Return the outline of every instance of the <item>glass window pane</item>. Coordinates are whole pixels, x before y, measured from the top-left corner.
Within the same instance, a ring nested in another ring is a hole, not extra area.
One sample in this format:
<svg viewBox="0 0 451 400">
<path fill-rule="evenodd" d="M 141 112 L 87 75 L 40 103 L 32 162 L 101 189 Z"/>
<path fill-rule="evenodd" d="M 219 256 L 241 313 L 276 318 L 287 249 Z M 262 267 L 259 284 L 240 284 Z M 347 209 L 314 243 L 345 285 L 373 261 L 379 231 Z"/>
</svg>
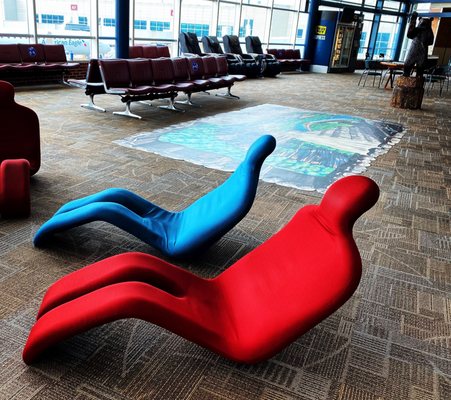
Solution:
<svg viewBox="0 0 451 400">
<path fill-rule="evenodd" d="M 397 17 L 396 16 L 388 15 L 381 15 L 381 21 L 384 22 L 395 22 L 397 21 Z"/>
<path fill-rule="evenodd" d="M 243 0 L 243 5 L 247 4 L 252 5 L 257 5 L 269 7 L 271 6 L 272 0 Z"/>
<path fill-rule="evenodd" d="M 31 40 L 29 37 L 11 36 L 1 36 L 0 34 L 0 44 L 13 44 L 20 43 L 29 44 Z"/>
<path fill-rule="evenodd" d="M 341 11 L 341 8 L 335 7 L 333 7 L 321 5 L 319 7 L 319 11 Z"/>
<path fill-rule="evenodd" d="M 431 9 L 431 3 L 420 3 L 416 5 L 414 5 L 415 10 L 418 12 L 422 11 L 425 12 L 430 11 Z"/>
<path fill-rule="evenodd" d="M 174 0 L 149 0 L 145 1 L 140 1 L 135 3 L 135 32 L 134 30 L 135 39 L 174 39 L 174 13 L 175 7 Z M 136 23 L 138 19 L 142 21 L 139 29 Z M 146 24 L 144 28 L 144 23 Z"/>
<path fill-rule="evenodd" d="M 110 58 L 116 58 L 115 41 L 114 39 L 102 39 L 100 40 L 99 41 L 99 58 L 105 59 Z"/>
<path fill-rule="evenodd" d="M 294 10 L 296 10 L 296 12 L 299 8 L 299 0 L 274 0 L 274 2 L 273 6 L 279 8 Z"/>
<path fill-rule="evenodd" d="M 364 0 L 344 0 L 341 2 L 347 4 L 345 3 L 356 5 L 361 5 L 363 1 Z"/>
<path fill-rule="evenodd" d="M 306 34 L 307 30 L 308 20 L 308 14 L 306 13 L 300 13 L 299 15 L 297 31 L 296 32 L 296 45 L 305 45 Z"/>
<path fill-rule="evenodd" d="M 394 51 L 394 47 L 396 43 L 395 41 L 397 37 L 397 24 L 387 23 L 381 23 L 379 27 L 378 33 L 376 39 L 376 45 L 375 49 L 374 54 L 385 54 L 385 58 L 392 58 Z"/>
<path fill-rule="evenodd" d="M 239 31 L 239 35 L 242 39 L 247 36 L 259 36 L 262 43 L 265 41 L 267 27 L 269 23 L 269 18 L 270 10 L 264 8 L 248 6 L 243 6 L 240 27 Z"/>
<path fill-rule="evenodd" d="M 108 37 L 115 38 L 115 0 L 98 0 L 98 28 L 100 37 Z"/>
<path fill-rule="evenodd" d="M 58 37 L 47 37 L 39 39 L 39 43 L 52 44 L 61 44 L 64 46 L 67 60 L 74 60 L 78 61 L 83 60 L 90 60 L 92 51 L 91 53 L 92 46 L 94 42 L 89 39 L 78 38 Z M 108 46 L 102 46 L 101 51 L 102 49 L 103 54 L 110 52 L 111 48 Z"/>
<path fill-rule="evenodd" d="M 217 29 L 216 36 L 221 40 L 224 35 L 232 35 L 239 33 L 233 28 L 239 25 L 239 14 L 240 6 L 234 4 L 220 3 L 219 12 L 218 24 Z"/>
<path fill-rule="evenodd" d="M 275 44 L 292 44 L 294 41 L 297 18 L 297 13 L 290 11 L 285 11 L 274 9 L 271 23 L 270 38 L 269 42 Z"/>
<path fill-rule="evenodd" d="M 213 17 L 214 6 L 216 3 L 206 0 L 182 0 L 181 17 L 181 26 L 180 28 L 182 32 L 193 32 L 197 34 L 199 41 L 204 36 L 209 35 Z M 210 32 L 213 36 L 216 32 Z"/>
<path fill-rule="evenodd" d="M 366 55 L 368 51 L 368 49 L 370 34 L 374 16 L 374 14 L 370 13 L 364 13 L 364 18 L 362 31 L 360 40 L 360 44 L 358 54 L 358 58 L 361 59 L 367 59 Z"/>
<path fill-rule="evenodd" d="M 10 34 L 30 34 L 29 30 L 27 18 L 28 13 L 27 4 L 26 0 L 5 0 L 0 2 L 0 32 Z M 16 40 L 15 43 L 19 42 L 19 40 Z M 2 43 L 4 43 L 4 39 L 2 39 Z"/>
<path fill-rule="evenodd" d="M 393 10 L 397 11 L 400 9 L 400 5 L 401 3 L 397 1 L 391 1 L 385 0 L 383 4 L 383 9 L 386 10 Z"/>
<path fill-rule="evenodd" d="M 90 36 L 91 14 L 91 0 L 79 0 L 75 2 L 72 0 L 36 0 L 36 5 L 37 35 L 53 35 L 62 37 L 71 36 Z"/>
</svg>

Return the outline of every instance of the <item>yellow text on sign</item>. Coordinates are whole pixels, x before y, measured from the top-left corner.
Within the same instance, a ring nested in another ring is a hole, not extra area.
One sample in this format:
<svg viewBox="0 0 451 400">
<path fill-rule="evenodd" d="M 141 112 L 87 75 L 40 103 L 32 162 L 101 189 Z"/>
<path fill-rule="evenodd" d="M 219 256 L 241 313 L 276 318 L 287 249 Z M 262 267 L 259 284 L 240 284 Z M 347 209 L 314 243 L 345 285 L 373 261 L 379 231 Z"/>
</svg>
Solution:
<svg viewBox="0 0 451 400">
<path fill-rule="evenodd" d="M 327 28 L 326 26 L 322 26 L 318 25 L 320 26 L 316 26 L 316 34 L 321 35 L 325 35 L 326 33 Z"/>
</svg>

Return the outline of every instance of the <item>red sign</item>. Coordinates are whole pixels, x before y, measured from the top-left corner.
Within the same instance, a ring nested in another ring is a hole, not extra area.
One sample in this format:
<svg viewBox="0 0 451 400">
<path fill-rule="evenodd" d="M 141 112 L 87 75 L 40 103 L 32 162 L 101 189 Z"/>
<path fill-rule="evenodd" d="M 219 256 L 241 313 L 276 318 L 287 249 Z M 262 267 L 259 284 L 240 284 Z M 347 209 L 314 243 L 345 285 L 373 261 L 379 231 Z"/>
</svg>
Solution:
<svg viewBox="0 0 451 400">
<path fill-rule="evenodd" d="M 77 11 L 78 9 L 78 5 L 76 4 L 71 4 L 71 10 L 73 11 Z"/>
</svg>

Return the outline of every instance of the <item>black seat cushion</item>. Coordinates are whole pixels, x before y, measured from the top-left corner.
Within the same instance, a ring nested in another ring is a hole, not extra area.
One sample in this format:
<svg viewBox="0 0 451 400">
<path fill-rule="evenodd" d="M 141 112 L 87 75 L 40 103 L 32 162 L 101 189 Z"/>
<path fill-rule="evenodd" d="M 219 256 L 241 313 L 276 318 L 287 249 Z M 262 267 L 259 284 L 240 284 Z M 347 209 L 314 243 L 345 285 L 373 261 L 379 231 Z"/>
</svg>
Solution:
<svg viewBox="0 0 451 400">
<path fill-rule="evenodd" d="M 202 56 L 204 54 L 200 48 L 198 39 L 196 33 L 192 32 L 181 32 L 179 36 L 179 40 L 181 49 L 183 53 L 190 53 Z"/>
<path fill-rule="evenodd" d="M 258 36 L 248 36 L 245 38 L 246 48 L 247 52 L 250 53 L 263 54 L 263 51 L 261 42 Z"/>
<path fill-rule="evenodd" d="M 224 54 L 218 39 L 216 36 L 203 36 L 202 38 L 202 42 L 204 49 L 207 53 Z"/>
<path fill-rule="evenodd" d="M 224 47 L 226 52 L 236 54 L 243 55 L 243 53 L 240 45 L 238 36 L 234 35 L 225 35 L 223 38 Z"/>
</svg>

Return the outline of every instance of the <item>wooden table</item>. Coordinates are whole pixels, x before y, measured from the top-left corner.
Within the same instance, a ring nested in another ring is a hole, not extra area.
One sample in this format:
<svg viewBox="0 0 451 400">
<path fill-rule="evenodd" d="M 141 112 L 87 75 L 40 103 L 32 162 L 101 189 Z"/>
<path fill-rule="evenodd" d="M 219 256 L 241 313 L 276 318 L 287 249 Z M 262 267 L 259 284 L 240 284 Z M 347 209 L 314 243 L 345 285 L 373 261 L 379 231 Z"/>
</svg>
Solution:
<svg viewBox="0 0 451 400">
<path fill-rule="evenodd" d="M 386 90 L 389 82 L 390 82 L 390 87 L 393 88 L 394 84 L 395 71 L 397 71 L 402 70 L 404 66 L 404 62 L 388 61 L 381 61 L 380 64 L 387 67 L 389 74 L 389 76 L 384 86 Z"/>
</svg>

